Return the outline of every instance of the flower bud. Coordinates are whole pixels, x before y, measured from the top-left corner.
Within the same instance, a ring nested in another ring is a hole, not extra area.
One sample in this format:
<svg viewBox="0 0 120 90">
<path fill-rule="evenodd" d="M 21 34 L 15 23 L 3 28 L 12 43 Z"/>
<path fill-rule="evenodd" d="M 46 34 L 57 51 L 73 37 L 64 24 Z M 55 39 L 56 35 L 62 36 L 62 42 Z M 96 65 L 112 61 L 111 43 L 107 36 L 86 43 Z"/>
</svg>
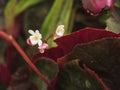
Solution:
<svg viewBox="0 0 120 90">
<path fill-rule="evenodd" d="M 95 15 L 98 14 L 103 10 L 107 10 L 111 9 L 113 5 L 115 0 L 82 0 L 83 7 L 87 10 L 88 13 L 91 13 L 91 15 Z"/>
</svg>

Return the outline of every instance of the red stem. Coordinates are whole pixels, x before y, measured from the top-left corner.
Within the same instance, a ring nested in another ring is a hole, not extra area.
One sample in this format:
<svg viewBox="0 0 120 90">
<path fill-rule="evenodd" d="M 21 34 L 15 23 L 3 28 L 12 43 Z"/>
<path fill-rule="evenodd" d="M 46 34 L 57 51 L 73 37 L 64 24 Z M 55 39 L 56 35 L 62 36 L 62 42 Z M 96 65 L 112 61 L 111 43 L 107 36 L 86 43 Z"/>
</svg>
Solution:
<svg viewBox="0 0 120 90">
<path fill-rule="evenodd" d="M 27 63 L 38 75 L 48 86 L 49 84 L 48 80 L 44 77 L 44 76 L 37 68 L 31 61 L 30 59 L 25 53 L 15 40 L 11 35 L 9 35 L 2 31 L 0 31 L 0 37 L 9 42 L 14 46 L 19 53 L 24 59 Z"/>
<path fill-rule="evenodd" d="M 51 34 L 44 40 L 42 41 L 46 43 L 47 43 L 47 42 L 50 38 L 54 36 L 55 32 Z"/>
</svg>

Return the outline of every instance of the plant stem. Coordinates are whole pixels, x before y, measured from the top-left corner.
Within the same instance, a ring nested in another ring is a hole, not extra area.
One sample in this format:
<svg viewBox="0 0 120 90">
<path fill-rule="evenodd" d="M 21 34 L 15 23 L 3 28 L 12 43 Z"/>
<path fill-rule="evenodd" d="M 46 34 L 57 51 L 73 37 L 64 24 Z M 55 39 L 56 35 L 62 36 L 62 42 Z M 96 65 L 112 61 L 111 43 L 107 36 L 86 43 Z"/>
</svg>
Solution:
<svg viewBox="0 0 120 90">
<path fill-rule="evenodd" d="M 55 34 L 55 32 L 51 34 L 44 40 L 42 41 L 46 43 L 47 43 L 49 39 L 53 37 Z"/>
<path fill-rule="evenodd" d="M 36 67 L 31 61 L 30 59 L 25 53 L 15 40 L 11 35 L 9 35 L 2 31 L 0 31 L 0 37 L 9 42 L 14 46 L 19 53 L 24 59 L 27 63 L 36 73 L 36 75 L 37 73 L 39 77 L 48 85 L 49 85 L 49 82 L 48 81 L 44 76 Z"/>
</svg>

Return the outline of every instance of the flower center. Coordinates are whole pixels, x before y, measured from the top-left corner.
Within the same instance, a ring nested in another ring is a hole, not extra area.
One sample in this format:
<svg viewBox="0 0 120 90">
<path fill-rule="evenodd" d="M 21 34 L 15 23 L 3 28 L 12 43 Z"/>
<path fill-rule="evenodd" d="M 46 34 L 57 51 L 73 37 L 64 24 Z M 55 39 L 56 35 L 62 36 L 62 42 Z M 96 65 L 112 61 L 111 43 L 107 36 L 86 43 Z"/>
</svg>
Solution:
<svg viewBox="0 0 120 90">
<path fill-rule="evenodd" d="M 57 33 L 59 33 L 63 30 L 59 29 L 58 28 Z"/>
<path fill-rule="evenodd" d="M 38 40 L 39 36 L 38 35 L 34 35 L 34 39 L 37 40 Z"/>
</svg>

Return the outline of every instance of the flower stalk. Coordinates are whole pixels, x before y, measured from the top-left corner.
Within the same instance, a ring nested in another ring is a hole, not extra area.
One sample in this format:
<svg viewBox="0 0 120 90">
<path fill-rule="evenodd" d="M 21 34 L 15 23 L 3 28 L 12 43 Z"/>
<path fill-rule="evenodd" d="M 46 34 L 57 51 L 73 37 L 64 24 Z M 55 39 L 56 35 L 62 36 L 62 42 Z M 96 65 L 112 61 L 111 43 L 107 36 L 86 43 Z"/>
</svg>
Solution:
<svg viewBox="0 0 120 90">
<path fill-rule="evenodd" d="M 12 44 L 23 58 L 32 69 L 34 71 L 35 71 L 38 76 L 49 86 L 49 82 L 48 81 L 44 76 L 39 70 L 40 69 L 36 69 L 38 68 L 32 63 L 30 59 L 22 49 L 11 35 L 9 35 L 2 31 L 0 31 L 0 38 L 1 38 L 7 41 Z"/>
</svg>

